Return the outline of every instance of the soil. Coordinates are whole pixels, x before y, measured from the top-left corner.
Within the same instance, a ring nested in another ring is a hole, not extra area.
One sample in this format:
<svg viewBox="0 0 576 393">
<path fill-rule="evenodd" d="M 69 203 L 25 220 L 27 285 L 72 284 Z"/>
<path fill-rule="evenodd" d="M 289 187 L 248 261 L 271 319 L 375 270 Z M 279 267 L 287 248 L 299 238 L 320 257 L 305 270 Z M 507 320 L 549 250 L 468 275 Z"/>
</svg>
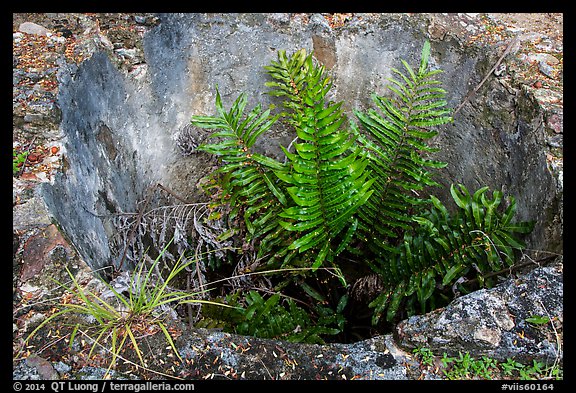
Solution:
<svg viewBox="0 0 576 393">
<path fill-rule="evenodd" d="M 516 28 L 521 28 L 546 35 L 555 40 L 563 41 L 563 13 L 490 13 L 487 15 L 499 20 L 506 26 Z"/>
</svg>

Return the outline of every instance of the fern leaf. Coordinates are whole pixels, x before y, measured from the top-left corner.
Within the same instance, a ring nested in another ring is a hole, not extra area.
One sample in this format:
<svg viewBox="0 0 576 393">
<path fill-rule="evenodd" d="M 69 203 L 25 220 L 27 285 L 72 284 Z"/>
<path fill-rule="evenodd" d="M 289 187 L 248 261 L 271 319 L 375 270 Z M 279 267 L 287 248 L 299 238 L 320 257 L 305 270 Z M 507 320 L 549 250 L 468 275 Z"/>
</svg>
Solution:
<svg viewBox="0 0 576 393">
<path fill-rule="evenodd" d="M 313 267 L 319 267 L 326 259 L 331 261 L 336 251 L 342 251 L 340 247 L 331 244 L 343 234 L 348 243 L 347 235 L 354 232 L 342 231 L 353 224 L 352 216 L 371 194 L 370 186 L 372 182 L 365 177 L 367 162 L 355 148 L 356 142 L 353 134 L 342 127 L 346 119 L 341 108 L 342 103 L 331 103 L 326 101 L 326 95 L 331 86 L 329 79 L 324 73 L 324 67 L 314 63 L 312 56 L 301 50 L 288 58 L 285 52 L 278 53 L 278 61 L 265 68 L 275 81 L 267 86 L 275 88 L 271 93 L 284 97 L 284 103 L 290 123 L 294 125 L 299 141 L 294 144 L 295 154 L 284 150 L 290 166 L 289 170 L 275 173 L 286 185 L 286 190 L 295 206 L 286 207 L 280 215 L 282 227 L 298 236 L 288 248 L 300 252 L 315 251 Z"/>
<path fill-rule="evenodd" d="M 287 201 L 282 189 L 278 186 L 276 176 L 271 176 L 273 172 L 282 170 L 284 165 L 272 159 L 252 151 L 252 147 L 259 136 L 271 128 L 278 119 L 279 115 L 272 116 L 269 110 L 263 111 L 260 104 L 256 106 L 247 114 L 243 113 L 248 103 L 245 95 L 241 94 L 234 102 L 227 112 L 224 107 L 217 87 L 216 90 L 216 100 L 217 116 L 193 116 L 191 120 L 192 124 L 198 127 L 218 130 L 209 135 L 218 142 L 202 144 L 198 149 L 217 155 L 223 164 L 219 169 L 211 174 L 212 178 L 216 178 L 222 189 L 221 198 L 221 204 L 229 204 L 231 208 L 230 220 L 242 210 L 247 209 L 243 215 L 249 234 L 263 236 L 274 229 L 277 225 L 270 225 L 275 219 L 269 212 L 279 212 Z"/>
<path fill-rule="evenodd" d="M 511 223 L 513 208 L 501 209 L 502 191 L 494 191 L 492 200 L 486 196 L 489 187 L 481 187 L 472 196 L 462 184 L 451 186 L 451 195 L 458 209 L 455 215 L 450 216 L 446 207 L 435 197 L 431 197 L 431 206 L 426 213 L 413 219 L 420 225 L 413 230 L 404 234 L 403 243 L 397 246 L 396 259 L 384 261 L 375 270 L 380 273 L 387 291 L 392 291 L 395 295 L 391 297 L 383 296 L 374 300 L 371 305 L 379 316 L 386 308 L 388 321 L 394 318 L 399 298 L 415 297 L 422 310 L 426 309 L 426 304 L 431 300 L 436 289 L 450 285 L 469 271 L 474 265 L 480 278 L 485 273 L 499 270 L 514 263 L 518 252 L 525 246 L 515 235 L 529 232 L 533 226 L 532 222 Z M 397 294 L 401 288 L 403 293 Z M 373 318 L 377 322 L 379 317 Z"/>
<path fill-rule="evenodd" d="M 425 198 L 411 196 L 412 190 L 421 190 L 425 186 L 434 186 L 438 184 L 431 178 L 432 174 L 428 168 L 440 168 L 447 165 L 443 162 L 426 159 L 421 155 L 437 151 L 427 146 L 425 141 L 438 134 L 433 128 L 451 121 L 444 96 L 445 91 L 438 87 L 431 87 L 440 83 L 433 78 L 438 72 L 428 70 L 430 44 L 425 42 L 419 67 L 416 71 L 406 62 L 402 60 L 405 72 L 393 68 L 394 75 L 401 79 L 390 78 L 392 97 L 373 95 L 372 100 L 379 111 L 372 109 L 365 113 L 358 111 L 354 112 L 367 136 L 358 137 L 360 142 L 369 153 L 365 155 L 369 160 L 368 169 L 374 182 L 374 192 L 366 204 L 360 207 L 359 218 L 359 231 L 362 237 L 369 239 L 385 236 L 380 242 L 373 242 L 370 247 L 376 255 L 385 255 L 398 244 L 400 235 L 411 226 L 411 217 L 419 211 L 428 202 Z M 392 248 L 386 245 L 391 242 Z M 361 132 L 356 128 L 357 135 Z"/>
</svg>

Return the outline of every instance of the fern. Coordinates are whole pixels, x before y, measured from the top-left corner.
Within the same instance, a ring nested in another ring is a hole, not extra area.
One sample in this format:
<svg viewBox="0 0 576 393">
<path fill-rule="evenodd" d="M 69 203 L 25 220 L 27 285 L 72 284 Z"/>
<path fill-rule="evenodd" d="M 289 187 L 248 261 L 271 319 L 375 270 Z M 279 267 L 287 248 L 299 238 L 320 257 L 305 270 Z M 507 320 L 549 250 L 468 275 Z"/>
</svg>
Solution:
<svg viewBox="0 0 576 393">
<path fill-rule="evenodd" d="M 295 153 L 283 149 L 289 161 L 289 170 L 275 170 L 276 176 L 286 183 L 286 190 L 294 203 L 282 211 L 280 224 L 284 229 L 295 233 L 296 238 L 288 248 L 302 252 L 313 249 L 316 253 L 312 268 L 317 268 L 326 260 L 331 261 L 345 246 L 356 226 L 351 218 L 356 211 L 370 196 L 372 180 L 366 180 L 369 172 L 365 171 L 368 161 L 360 157 L 360 151 L 353 134 L 343 126 L 346 119 L 339 103 L 327 102 L 326 95 L 332 86 L 322 67 L 314 63 L 312 57 L 302 50 L 287 58 L 285 51 L 279 51 L 278 60 L 265 68 L 275 81 L 266 84 L 273 89 L 270 94 L 284 98 L 284 107 L 289 111 L 284 113 L 294 127 L 299 141 L 294 143 Z"/>
<path fill-rule="evenodd" d="M 451 195 L 458 208 L 456 215 L 451 216 L 445 206 L 435 197 L 431 196 L 432 207 L 424 214 L 413 219 L 420 224 L 414 231 L 406 232 L 402 242 L 396 249 L 397 256 L 391 263 L 383 263 L 378 266 L 373 265 L 373 269 L 380 273 L 385 289 L 369 306 L 374 307 L 373 321 L 376 325 L 383 311 L 387 311 L 386 319 L 390 321 L 394 318 L 403 299 L 410 297 L 414 298 L 420 306 L 420 312 L 425 312 L 427 303 L 431 300 L 436 289 L 452 285 L 456 280 L 467 275 L 472 268 L 481 280 L 486 273 L 500 270 L 513 264 L 516 259 L 515 253 L 525 247 L 522 241 L 516 238 L 517 234 L 529 233 L 533 228 L 534 222 L 512 222 L 516 206 L 514 198 L 510 197 L 508 206 L 504 211 L 501 207 L 503 193 L 495 190 L 491 200 L 486 195 L 488 187 L 479 188 L 472 196 L 463 185 L 451 185 Z"/>
<path fill-rule="evenodd" d="M 513 264 L 518 250 L 525 246 L 516 235 L 531 232 L 534 222 L 512 222 L 515 211 L 515 200 L 510 196 L 507 208 L 502 208 L 503 193 L 495 190 L 489 199 L 486 186 L 472 194 L 462 185 L 450 187 L 457 213 L 452 215 L 436 197 L 421 195 L 427 187 L 439 186 L 432 177 L 434 169 L 446 167 L 446 163 L 428 158 L 439 150 L 427 144 L 439 132 L 434 128 L 452 121 L 443 90 L 435 76 L 442 71 L 429 69 L 430 44 L 425 42 L 417 71 L 402 60 L 404 71 L 393 69 L 396 79 L 390 78 L 390 96 L 371 95 L 375 107 L 365 112 L 353 111 L 359 123 L 349 122 L 342 109 L 342 104 L 329 101 L 327 97 L 332 85 L 322 66 L 302 49 L 290 56 L 279 50 L 277 60 L 264 67 L 272 80 L 265 84 L 272 89 L 268 93 L 282 100 L 282 112 L 275 115 L 258 105 L 245 115 L 247 100 L 242 93 L 226 112 L 216 88 L 216 116 L 193 116 L 192 125 L 217 131 L 211 135 L 217 142 L 203 144 L 199 149 L 218 155 L 222 164 L 210 177 L 212 190 L 218 195 L 217 211 L 228 209 L 229 225 L 238 227 L 236 232 L 258 249 L 257 258 L 267 258 L 268 264 L 295 264 L 316 269 L 327 263 L 344 268 L 345 258 L 335 258 L 347 249 L 359 264 L 377 273 L 384 290 L 368 304 L 373 309 L 372 324 L 377 325 L 384 313 L 388 321 L 394 320 L 403 305 L 408 314 L 433 309 L 448 287 L 475 272 L 481 284 L 483 275 Z M 228 303 L 241 308 L 215 314 L 206 306 L 203 323 L 207 326 L 222 326 L 237 333 L 307 342 L 322 342 L 323 336 L 337 334 L 345 327 L 343 312 L 347 297 L 334 296 L 338 291 L 324 291 L 337 306 L 331 309 L 321 294 L 305 282 L 310 277 L 303 274 L 298 277 L 281 278 L 274 291 L 296 285 L 298 294 L 321 305 L 304 309 L 276 294 L 264 298 L 257 292 L 238 292 L 226 298 Z M 295 130 L 296 138 L 288 148 L 281 146 L 287 159 L 283 164 L 252 149 L 257 139 L 282 119 Z M 234 221 L 241 217 L 242 226 Z"/>
<path fill-rule="evenodd" d="M 230 207 L 229 220 L 233 220 L 237 215 L 242 214 L 248 233 L 248 241 L 258 239 L 266 245 L 266 235 L 273 234 L 278 230 L 278 223 L 275 219 L 287 202 L 283 190 L 279 188 L 273 170 L 283 170 L 283 164 L 253 151 L 253 146 L 259 136 L 270 128 L 278 120 L 279 115 L 271 116 L 270 110 L 263 111 L 259 104 L 245 116 L 244 112 L 247 102 L 245 95 L 241 94 L 235 101 L 228 112 L 224 110 L 218 90 L 216 88 L 216 100 L 217 116 L 192 116 L 191 123 L 195 126 L 207 129 L 216 129 L 220 130 L 211 134 L 210 138 L 219 138 L 219 142 L 202 144 L 198 149 L 218 155 L 223 165 L 210 175 L 213 184 L 220 188 L 220 206 L 225 205 Z M 261 247 L 262 253 L 269 250 L 265 247 Z"/>
<path fill-rule="evenodd" d="M 360 220 L 358 227 L 364 241 L 379 258 L 395 251 L 395 238 L 401 238 L 404 231 L 409 230 L 413 224 L 411 217 L 419 211 L 426 200 L 418 196 L 417 192 L 428 186 L 438 185 L 432 178 L 428 168 L 443 168 L 447 163 L 426 159 L 422 155 L 439 151 L 430 147 L 424 142 L 438 133 L 430 127 L 446 124 L 451 121 L 444 97 L 445 91 L 437 85 L 441 83 L 433 78 L 441 70 L 429 70 L 428 63 L 430 46 L 427 41 L 423 47 L 420 66 L 416 73 L 403 59 L 402 61 L 407 73 L 392 69 L 401 79 L 388 79 L 394 84 L 388 87 L 393 93 L 392 97 L 383 97 L 373 94 L 372 99 L 379 111 L 371 109 L 366 113 L 354 111 L 365 133 L 361 133 L 356 126 L 356 132 L 369 160 L 373 193 L 366 203 L 360 207 L 358 214 Z"/>
<path fill-rule="evenodd" d="M 206 309 L 204 319 L 196 326 L 201 327 L 217 327 L 233 333 L 264 338 L 272 338 L 281 339 L 292 342 L 299 342 L 325 344 L 323 337 L 329 335 L 335 335 L 341 332 L 343 328 L 343 319 L 340 313 L 343 309 L 343 305 L 336 312 L 325 307 L 317 307 L 318 317 L 312 318 L 312 313 L 297 305 L 293 299 L 287 299 L 283 303 L 281 295 L 277 293 L 265 298 L 256 291 L 248 291 L 241 300 L 238 292 L 227 296 L 224 302 L 235 308 L 212 307 Z"/>
</svg>

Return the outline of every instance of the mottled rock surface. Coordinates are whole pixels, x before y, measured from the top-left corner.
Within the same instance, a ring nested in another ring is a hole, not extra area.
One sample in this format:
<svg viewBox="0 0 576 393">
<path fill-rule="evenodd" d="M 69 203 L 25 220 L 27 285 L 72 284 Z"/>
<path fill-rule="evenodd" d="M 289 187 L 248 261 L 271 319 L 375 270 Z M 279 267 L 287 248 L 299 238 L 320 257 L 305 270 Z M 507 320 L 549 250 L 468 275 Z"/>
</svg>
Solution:
<svg viewBox="0 0 576 393">
<path fill-rule="evenodd" d="M 555 330 L 555 324 L 561 324 L 563 320 L 563 264 L 536 268 L 526 275 L 507 281 L 491 289 L 482 289 L 456 299 L 446 307 L 421 316 L 414 316 L 400 323 L 396 329 L 398 343 L 406 348 L 426 347 L 440 354 L 444 352 L 450 355 L 467 352 L 476 357 L 484 355 L 504 361 L 508 358 L 513 358 L 523 362 L 539 361 L 549 363 L 558 358 L 563 359 L 562 348 L 558 344 L 563 340 Z M 534 316 L 549 318 L 549 323 L 533 324 L 528 321 Z"/>
</svg>

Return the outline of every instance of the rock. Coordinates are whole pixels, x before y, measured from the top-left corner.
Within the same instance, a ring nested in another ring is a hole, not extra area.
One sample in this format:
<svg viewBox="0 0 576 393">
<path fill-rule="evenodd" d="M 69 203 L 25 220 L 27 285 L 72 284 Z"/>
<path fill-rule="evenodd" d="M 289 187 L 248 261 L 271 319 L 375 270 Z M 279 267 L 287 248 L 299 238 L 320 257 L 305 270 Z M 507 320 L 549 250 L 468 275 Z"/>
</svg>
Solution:
<svg viewBox="0 0 576 393">
<path fill-rule="evenodd" d="M 538 65 L 540 72 L 549 78 L 553 79 L 554 78 L 556 77 L 554 68 L 548 64 L 544 62 L 539 62 Z"/>
<path fill-rule="evenodd" d="M 551 129 L 554 133 L 558 134 L 562 134 L 563 132 L 563 112 L 558 112 L 560 113 L 551 113 L 546 116 L 546 124 L 547 128 Z"/>
<path fill-rule="evenodd" d="M 45 36 L 49 33 L 49 30 L 42 26 L 35 23 L 29 22 L 23 22 L 25 23 L 21 23 L 18 30 L 24 33 L 36 35 Z"/>
<path fill-rule="evenodd" d="M 135 15 L 134 18 L 135 22 L 139 24 L 144 24 L 146 23 L 147 19 L 145 16 Z"/>
<path fill-rule="evenodd" d="M 44 119 L 44 115 L 41 113 L 27 113 L 24 117 L 24 122 L 29 123 L 42 123 Z"/>
<path fill-rule="evenodd" d="M 473 357 L 487 356 L 502 361 L 511 358 L 526 363 L 530 363 L 535 360 L 551 364 L 558 358 L 562 359 L 561 347 L 558 349 L 556 333 L 550 325 L 535 326 L 525 321 L 532 316 L 548 316 L 557 320 L 563 320 L 563 285 L 562 264 L 538 268 L 517 279 L 510 279 L 491 289 L 480 290 L 456 299 L 444 308 L 436 310 L 426 315 L 414 316 L 400 323 L 396 330 L 399 345 L 406 348 L 427 347 L 440 356 L 445 352 L 450 356 L 468 352 Z"/>
<path fill-rule="evenodd" d="M 128 49 L 124 48 L 119 48 L 121 49 L 116 49 L 115 52 L 120 56 L 126 60 L 131 64 L 137 64 L 142 62 L 143 58 L 140 52 L 137 48 Z"/>
<path fill-rule="evenodd" d="M 51 380 L 60 379 L 58 374 L 50 362 L 45 359 L 40 357 L 36 355 L 31 355 L 26 359 L 26 363 L 29 367 L 34 368 L 42 380 Z"/>
<path fill-rule="evenodd" d="M 23 265 L 20 278 L 21 282 L 25 282 L 39 274 L 46 264 L 50 263 L 51 253 L 55 248 L 60 246 L 69 249 L 70 247 L 55 225 L 51 224 L 44 229 L 40 234 L 32 236 L 27 240 L 23 247 Z"/>
<path fill-rule="evenodd" d="M 33 197 L 26 202 L 15 206 L 13 209 L 13 231 L 22 230 L 28 230 L 34 228 L 39 228 L 51 225 L 50 214 L 46 208 L 46 206 L 42 199 L 38 197 Z"/>
<path fill-rule="evenodd" d="M 557 148 L 562 148 L 563 146 L 563 135 L 559 134 L 561 135 L 555 135 L 547 139 L 547 143 L 550 147 Z"/>
<path fill-rule="evenodd" d="M 429 32 L 431 38 L 437 40 L 443 40 L 446 35 L 447 31 L 447 27 L 437 21 L 437 19 L 433 19 L 428 27 L 428 34 Z"/>
<path fill-rule="evenodd" d="M 71 366 L 61 361 L 58 362 L 54 364 L 54 368 L 59 374 L 60 375 L 65 374 L 71 371 Z"/>
<path fill-rule="evenodd" d="M 62 362 L 59 362 L 53 365 L 45 360 L 34 355 L 25 360 L 21 361 L 14 367 L 13 376 L 13 380 L 46 380 L 65 379 L 60 376 L 66 376 L 66 379 L 79 380 L 103 380 L 108 371 L 109 377 L 115 380 L 134 380 L 139 379 L 132 375 L 125 375 L 116 371 L 98 367 L 84 367 L 74 372 L 69 365 Z M 27 359 L 31 359 L 30 363 Z"/>
<path fill-rule="evenodd" d="M 394 344 L 391 335 L 377 337 L 352 344 L 304 345 L 282 341 L 262 339 L 200 329 L 186 330 L 176 343 L 181 354 L 191 366 L 177 370 L 177 374 L 187 379 L 198 379 L 215 374 L 215 379 L 222 379 L 222 371 L 231 370 L 236 374 L 232 379 L 291 379 L 314 380 L 320 379 L 343 380 L 357 379 L 380 380 L 400 380 L 411 379 L 408 366 L 417 364 L 408 353 L 404 352 Z"/>
<path fill-rule="evenodd" d="M 274 23 L 285 25 L 289 24 L 290 20 L 290 14 L 288 13 L 271 13 L 269 16 L 269 20 L 273 22 Z"/>
</svg>

